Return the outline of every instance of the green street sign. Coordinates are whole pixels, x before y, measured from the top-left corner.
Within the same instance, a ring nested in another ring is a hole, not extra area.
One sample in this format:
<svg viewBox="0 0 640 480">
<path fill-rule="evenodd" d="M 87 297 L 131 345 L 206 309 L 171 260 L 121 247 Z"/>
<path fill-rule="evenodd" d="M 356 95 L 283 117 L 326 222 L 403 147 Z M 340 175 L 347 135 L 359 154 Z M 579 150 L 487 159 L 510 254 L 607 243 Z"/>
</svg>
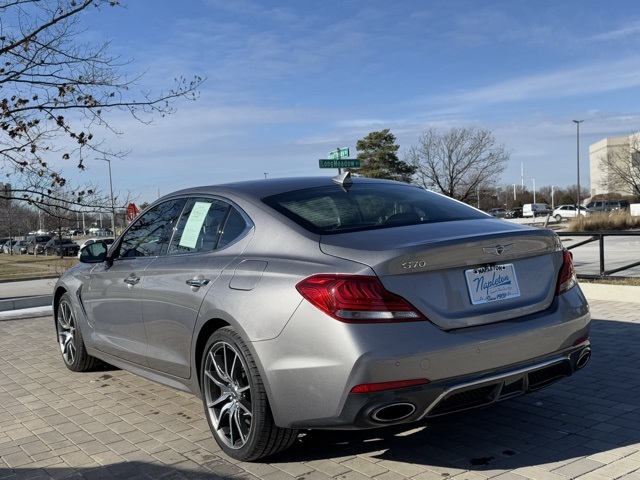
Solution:
<svg viewBox="0 0 640 480">
<path fill-rule="evenodd" d="M 328 159 L 334 160 L 341 159 L 349 157 L 349 148 L 339 148 L 336 150 L 332 151 L 328 153 Z"/>
<path fill-rule="evenodd" d="M 319 168 L 360 168 L 360 159 L 319 159 Z"/>
</svg>

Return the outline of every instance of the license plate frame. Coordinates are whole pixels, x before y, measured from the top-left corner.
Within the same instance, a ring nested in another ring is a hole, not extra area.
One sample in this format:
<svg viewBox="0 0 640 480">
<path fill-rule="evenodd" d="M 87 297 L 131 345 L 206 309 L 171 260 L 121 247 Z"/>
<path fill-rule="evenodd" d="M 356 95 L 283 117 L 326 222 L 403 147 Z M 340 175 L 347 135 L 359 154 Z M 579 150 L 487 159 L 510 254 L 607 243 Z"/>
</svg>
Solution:
<svg viewBox="0 0 640 480">
<path fill-rule="evenodd" d="M 514 264 L 499 264 L 486 266 L 465 270 L 465 276 L 471 303 L 474 305 L 478 305 L 520 297 L 521 294 L 517 280 Z"/>
</svg>

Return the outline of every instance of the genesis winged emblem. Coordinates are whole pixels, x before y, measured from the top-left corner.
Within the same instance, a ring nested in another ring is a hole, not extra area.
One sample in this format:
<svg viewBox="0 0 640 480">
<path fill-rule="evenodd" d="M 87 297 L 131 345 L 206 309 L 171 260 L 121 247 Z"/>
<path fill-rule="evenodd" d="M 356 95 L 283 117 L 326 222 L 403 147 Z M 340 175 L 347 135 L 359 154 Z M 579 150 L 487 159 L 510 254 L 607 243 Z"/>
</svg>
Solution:
<svg viewBox="0 0 640 480">
<path fill-rule="evenodd" d="M 512 242 L 511 244 L 501 245 L 497 245 L 490 247 L 483 247 L 483 252 L 493 254 L 499 256 L 503 254 L 505 252 L 511 249 L 514 245 Z"/>
</svg>

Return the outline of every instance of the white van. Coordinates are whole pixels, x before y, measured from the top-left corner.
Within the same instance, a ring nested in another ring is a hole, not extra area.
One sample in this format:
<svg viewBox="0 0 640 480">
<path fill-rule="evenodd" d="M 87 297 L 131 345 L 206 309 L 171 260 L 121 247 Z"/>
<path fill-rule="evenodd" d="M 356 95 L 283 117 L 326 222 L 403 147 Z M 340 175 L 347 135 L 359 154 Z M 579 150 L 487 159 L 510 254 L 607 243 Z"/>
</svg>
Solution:
<svg viewBox="0 0 640 480">
<path fill-rule="evenodd" d="M 542 216 L 547 215 L 552 213 L 552 210 L 548 204 L 542 203 L 532 203 L 528 204 L 523 204 L 523 217 L 531 217 Z"/>
</svg>

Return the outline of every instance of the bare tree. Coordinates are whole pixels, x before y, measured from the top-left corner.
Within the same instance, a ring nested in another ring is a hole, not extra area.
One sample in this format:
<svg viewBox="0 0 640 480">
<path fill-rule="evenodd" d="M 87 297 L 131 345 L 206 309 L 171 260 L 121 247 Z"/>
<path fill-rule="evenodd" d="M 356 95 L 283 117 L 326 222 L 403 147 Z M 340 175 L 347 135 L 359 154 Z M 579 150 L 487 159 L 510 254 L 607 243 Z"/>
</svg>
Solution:
<svg viewBox="0 0 640 480">
<path fill-rule="evenodd" d="M 35 223 L 36 214 L 27 207 L 19 205 L 14 201 L 8 200 L 0 200 L 0 237 L 9 237 L 13 239 L 16 237 L 25 235 Z"/>
<path fill-rule="evenodd" d="M 80 43 L 82 17 L 90 8 L 119 7 L 117 0 L 0 0 L 0 162 L 4 182 L 13 184 L 12 198 L 43 206 L 59 207 L 59 201 L 79 205 L 90 205 L 88 197 L 97 194 L 91 185 L 76 186 L 69 183 L 62 170 L 52 167 L 53 161 L 61 159 L 82 171 L 85 159 L 97 156 L 103 158 L 124 157 L 127 152 L 112 152 L 104 141 L 95 137 L 97 131 L 121 134 L 107 119 L 108 112 L 123 109 L 142 122 L 149 122 L 157 115 L 163 116 L 174 111 L 174 101 L 182 98 L 195 99 L 197 90 L 203 81 L 199 76 L 189 80 L 178 78 L 173 89 L 153 95 L 133 91 L 141 76 L 126 78 L 119 72 L 129 63 L 108 53 L 109 43 L 96 45 Z"/>
<path fill-rule="evenodd" d="M 510 157 L 504 146 L 498 145 L 492 133 L 488 130 L 471 128 L 453 128 L 444 134 L 433 128 L 421 133 L 417 146 L 411 147 L 407 155 L 408 162 L 416 168 L 417 183 L 426 188 L 435 189 L 448 196 L 467 202 L 477 201 L 479 189 L 490 189 L 496 185 Z"/>
<path fill-rule="evenodd" d="M 640 134 L 633 134 L 629 136 L 629 143 L 609 147 L 606 154 L 601 155 L 598 159 L 598 165 L 601 172 L 600 182 L 599 186 L 606 191 L 640 197 Z"/>
</svg>

